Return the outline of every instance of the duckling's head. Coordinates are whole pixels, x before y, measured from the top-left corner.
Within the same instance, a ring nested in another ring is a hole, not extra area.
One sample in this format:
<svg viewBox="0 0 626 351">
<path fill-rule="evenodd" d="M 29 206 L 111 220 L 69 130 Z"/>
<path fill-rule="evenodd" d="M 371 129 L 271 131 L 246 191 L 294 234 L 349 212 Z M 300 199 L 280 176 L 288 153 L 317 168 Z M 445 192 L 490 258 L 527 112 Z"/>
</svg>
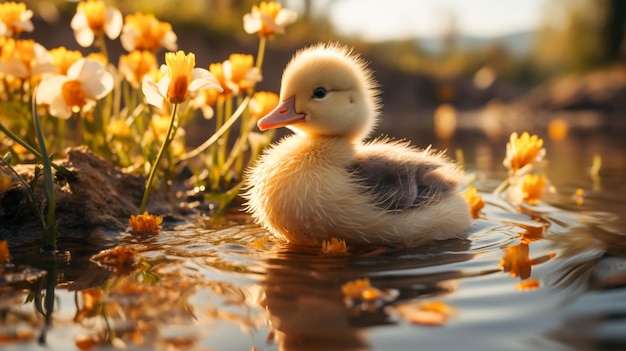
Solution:
<svg viewBox="0 0 626 351">
<path fill-rule="evenodd" d="M 299 134 L 303 134 L 311 137 L 328 136 L 344 137 L 354 141 L 359 141 L 366 137 L 376 124 L 379 108 L 378 92 L 372 74 L 364 60 L 350 48 L 336 43 L 315 45 L 301 50 L 296 53 L 285 69 L 282 77 L 279 106 L 267 115 L 259 120 L 258 125 L 261 130 L 286 126 Z"/>
</svg>

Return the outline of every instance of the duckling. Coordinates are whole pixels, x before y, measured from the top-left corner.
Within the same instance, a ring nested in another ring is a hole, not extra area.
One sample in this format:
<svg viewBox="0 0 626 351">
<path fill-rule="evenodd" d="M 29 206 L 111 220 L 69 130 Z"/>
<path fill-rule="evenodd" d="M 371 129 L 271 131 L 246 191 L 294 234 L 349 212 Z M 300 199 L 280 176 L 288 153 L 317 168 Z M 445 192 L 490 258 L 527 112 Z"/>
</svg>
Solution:
<svg viewBox="0 0 626 351">
<path fill-rule="evenodd" d="M 387 246 L 416 247 L 431 241 L 461 237 L 470 225 L 470 215 L 465 199 L 459 194 L 458 185 L 463 174 L 460 168 L 442 154 L 429 148 L 419 149 L 407 142 L 381 138 L 365 141 L 376 125 L 380 109 L 379 90 L 367 62 L 351 48 L 337 43 L 321 43 L 299 50 L 284 69 L 281 82 L 280 103 L 274 110 L 258 120 L 259 130 L 286 127 L 294 132 L 268 148 L 246 172 L 247 185 L 243 196 L 246 200 L 246 209 L 253 218 L 281 241 L 297 245 L 316 246 L 334 237 L 354 246 Z"/>
</svg>

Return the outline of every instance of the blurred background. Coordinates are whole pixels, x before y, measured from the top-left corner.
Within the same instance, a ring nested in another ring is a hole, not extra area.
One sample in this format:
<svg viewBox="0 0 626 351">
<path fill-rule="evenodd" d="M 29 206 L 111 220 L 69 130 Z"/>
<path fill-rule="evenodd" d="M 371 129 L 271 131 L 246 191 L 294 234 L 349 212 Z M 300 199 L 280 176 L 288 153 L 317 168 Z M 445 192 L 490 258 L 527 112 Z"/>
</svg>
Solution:
<svg viewBox="0 0 626 351">
<path fill-rule="evenodd" d="M 626 2 L 619 0 L 487 0 L 480 1 L 450 0 L 315 0 L 284 0 L 281 5 L 299 12 L 298 21 L 268 43 L 263 73 L 264 79 L 257 89 L 278 92 L 282 70 L 294 52 L 301 47 L 321 41 L 337 41 L 355 46 L 371 64 L 381 88 L 385 115 L 378 130 L 399 137 L 413 138 L 422 130 L 429 130 L 439 140 L 451 138 L 457 130 L 476 130 L 491 138 L 500 138 L 514 131 L 527 130 L 558 138 L 573 130 L 620 130 L 626 128 L 626 45 L 624 41 Z M 147 0 L 125 1 L 108 1 L 125 15 L 136 12 L 153 13 L 161 20 L 170 22 L 178 36 L 179 49 L 196 53 L 199 67 L 226 60 L 231 53 L 257 54 L 258 37 L 244 33 L 242 18 L 259 1 L 237 0 Z M 24 33 L 23 37 L 33 37 L 49 49 L 62 45 L 72 49 L 85 51 L 74 42 L 69 24 L 77 2 L 58 0 L 24 1 L 35 13 L 35 33 Z M 110 43 L 112 53 L 124 53 L 117 41 Z"/>
</svg>

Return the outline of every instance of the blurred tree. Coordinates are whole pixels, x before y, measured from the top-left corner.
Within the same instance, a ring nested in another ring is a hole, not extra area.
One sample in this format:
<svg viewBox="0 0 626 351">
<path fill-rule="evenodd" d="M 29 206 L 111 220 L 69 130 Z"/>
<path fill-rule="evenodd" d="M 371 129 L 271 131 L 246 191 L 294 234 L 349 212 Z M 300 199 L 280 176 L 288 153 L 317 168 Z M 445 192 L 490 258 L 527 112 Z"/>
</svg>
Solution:
<svg viewBox="0 0 626 351">
<path fill-rule="evenodd" d="M 534 60 L 541 72 L 548 73 L 560 73 L 564 71 L 585 71 L 623 58 L 624 25 L 626 24 L 626 3 L 622 0 L 551 0 L 546 3 L 542 21 L 535 44 L 533 56 Z"/>
</svg>

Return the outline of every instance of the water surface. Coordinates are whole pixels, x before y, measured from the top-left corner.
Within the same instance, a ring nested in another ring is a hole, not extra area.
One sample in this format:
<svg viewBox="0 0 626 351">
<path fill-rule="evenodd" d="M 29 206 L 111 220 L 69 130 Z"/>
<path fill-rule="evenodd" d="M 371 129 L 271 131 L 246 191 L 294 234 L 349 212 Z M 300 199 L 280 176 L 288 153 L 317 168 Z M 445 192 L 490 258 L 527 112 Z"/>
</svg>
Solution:
<svg viewBox="0 0 626 351">
<path fill-rule="evenodd" d="M 267 233 L 244 216 L 233 216 L 218 222 L 202 215 L 183 222 L 166 222 L 163 231 L 154 237 L 138 238 L 120 232 L 119 243 L 138 252 L 139 264 L 132 269 L 114 272 L 89 260 L 103 248 L 76 243 L 60 243 L 66 253 L 54 260 L 36 254 L 36 247 L 24 247 L 11 251 L 16 274 L 5 270 L 0 287 L 0 344 L 4 350 L 68 350 L 93 344 L 95 349 L 288 350 L 626 350 L 626 190 L 626 141 L 608 132 L 580 132 L 556 143 L 546 139 L 546 172 L 560 195 L 553 203 L 518 208 L 492 192 L 506 176 L 502 163 L 507 138 L 492 140 L 475 133 L 458 133 L 453 143 L 406 135 L 418 142 L 432 143 L 439 148 L 446 148 L 453 158 L 457 149 L 463 150 L 464 167 L 487 204 L 464 239 L 436 242 L 417 249 L 370 252 L 348 248 L 349 254 L 324 255 L 318 248 L 287 247 L 268 240 Z M 371 305 L 352 305 L 343 298 L 342 284 L 367 277 L 373 286 L 389 296 Z M 589 170 L 596 154 L 602 158 L 600 177 L 590 177 Z M 583 189 L 583 198 L 574 196 L 578 189 Z M 54 304 L 54 313 L 46 313 Z"/>
</svg>

